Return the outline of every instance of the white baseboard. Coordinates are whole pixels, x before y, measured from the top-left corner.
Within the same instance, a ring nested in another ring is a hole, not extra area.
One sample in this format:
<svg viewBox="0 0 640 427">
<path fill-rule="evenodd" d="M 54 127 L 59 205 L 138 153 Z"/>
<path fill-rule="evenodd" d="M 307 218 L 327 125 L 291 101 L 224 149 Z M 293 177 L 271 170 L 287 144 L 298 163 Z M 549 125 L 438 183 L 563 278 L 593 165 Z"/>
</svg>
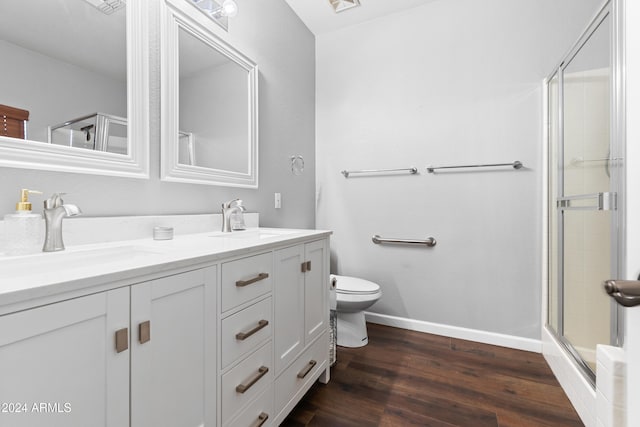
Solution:
<svg viewBox="0 0 640 427">
<path fill-rule="evenodd" d="M 368 322 L 389 326 L 397 327 L 410 330 L 478 342 L 493 345 L 538 353 L 542 353 L 542 342 L 538 340 L 478 330 L 446 325 L 411 319 L 381 314 L 366 312 L 365 315 Z"/>
</svg>

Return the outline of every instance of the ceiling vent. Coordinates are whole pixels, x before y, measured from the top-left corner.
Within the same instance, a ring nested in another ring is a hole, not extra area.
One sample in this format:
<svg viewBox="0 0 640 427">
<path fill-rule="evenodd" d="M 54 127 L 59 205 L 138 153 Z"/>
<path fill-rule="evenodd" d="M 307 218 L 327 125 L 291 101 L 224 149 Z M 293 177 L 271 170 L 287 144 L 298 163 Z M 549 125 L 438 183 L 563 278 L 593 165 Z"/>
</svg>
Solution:
<svg viewBox="0 0 640 427">
<path fill-rule="evenodd" d="M 84 0 L 88 3 L 95 7 L 99 10 L 105 14 L 109 15 L 125 7 L 126 5 L 126 0 Z"/>
<path fill-rule="evenodd" d="M 329 0 L 329 1 L 331 5 L 334 9 L 336 13 L 341 12 L 354 7 L 360 6 L 360 1 L 358 0 Z"/>
</svg>

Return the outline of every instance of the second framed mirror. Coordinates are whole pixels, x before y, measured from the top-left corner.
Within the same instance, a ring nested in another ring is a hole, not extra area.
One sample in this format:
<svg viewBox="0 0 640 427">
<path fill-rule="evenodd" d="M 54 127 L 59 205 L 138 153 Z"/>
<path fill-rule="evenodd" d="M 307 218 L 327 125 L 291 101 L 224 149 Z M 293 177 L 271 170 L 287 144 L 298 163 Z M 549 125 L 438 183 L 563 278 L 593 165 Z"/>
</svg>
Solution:
<svg viewBox="0 0 640 427">
<path fill-rule="evenodd" d="M 258 78 L 257 65 L 241 53 L 215 35 L 192 4 L 183 0 L 166 0 L 163 6 L 161 34 L 162 70 L 161 102 L 162 118 L 162 161 L 161 172 L 163 180 L 214 185 L 257 188 L 258 182 L 257 86 Z"/>
</svg>

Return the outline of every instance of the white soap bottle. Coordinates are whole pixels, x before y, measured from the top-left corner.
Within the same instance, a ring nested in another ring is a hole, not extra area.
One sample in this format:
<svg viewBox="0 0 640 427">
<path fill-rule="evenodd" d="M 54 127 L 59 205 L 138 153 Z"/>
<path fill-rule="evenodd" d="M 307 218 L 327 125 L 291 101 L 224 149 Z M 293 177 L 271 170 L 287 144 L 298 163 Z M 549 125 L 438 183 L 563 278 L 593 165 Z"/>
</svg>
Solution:
<svg viewBox="0 0 640 427">
<path fill-rule="evenodd" d="M 243 212 L 245 211 L 242 200 L 238 200 L 236 203 L 239 209 L 235 212 L 231 214 L 230 219 L 231 230 L 238 231 L 242 230 L 246 230 L 246 226 L 245 224 Z"/>
<path fill-rule="evenodd" d="M 5 238 L 4 251 L 6 255 L 21 255 L 41 252 L 43 244 L 42 239 L 42 218 L 41 214 L 32 212 L 32 206 L 28 199 L 29 194 L 43 194 L 34 190 L 22 189 L 20 200 L 16 205 L 16 212 L 12 214 L 5 214 L 4 221 Z"/>
</svg>

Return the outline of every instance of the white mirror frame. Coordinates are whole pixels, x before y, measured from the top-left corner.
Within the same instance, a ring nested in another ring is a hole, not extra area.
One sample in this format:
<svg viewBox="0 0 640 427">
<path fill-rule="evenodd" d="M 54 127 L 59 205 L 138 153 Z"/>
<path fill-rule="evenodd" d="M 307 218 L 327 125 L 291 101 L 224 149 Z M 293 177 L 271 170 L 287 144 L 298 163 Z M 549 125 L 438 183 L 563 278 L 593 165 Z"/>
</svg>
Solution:
<svg viewBox="0 0 640 427">
<path fill-rule="evenodd" d="M 34 141 L 27 143 L 12 138 L 0 137 L 0 167 L 42 170 L 149 179 L 149 80 L 148 38 L 149 28 L 149 10 L 147 0 L 137 0 L 126 2 L 127 60 L 127 110 L 128 154 L 126 155 L 75 148 Z"/>
<path fill-rule="evenodd" d="M 222 40 L 210 29 L 212 22 L 194 7 L 185 7 L 189 4 L 183 0 L 165 0 L 162 8 L 161 19 L 161 115 L 162 119 L 161 134 L 161 179 L 167 181 L 247 188 L 258 188 L 258 69 L 255 63 Z M 182 29 L 197 38 L 247 71 L 248 99 L 248 114 L 249 115 L 247 173 L 180 164 L 178 155 L 179 113 L 179 93 L 178 40 L 179 29 Z"/>
</svg>

